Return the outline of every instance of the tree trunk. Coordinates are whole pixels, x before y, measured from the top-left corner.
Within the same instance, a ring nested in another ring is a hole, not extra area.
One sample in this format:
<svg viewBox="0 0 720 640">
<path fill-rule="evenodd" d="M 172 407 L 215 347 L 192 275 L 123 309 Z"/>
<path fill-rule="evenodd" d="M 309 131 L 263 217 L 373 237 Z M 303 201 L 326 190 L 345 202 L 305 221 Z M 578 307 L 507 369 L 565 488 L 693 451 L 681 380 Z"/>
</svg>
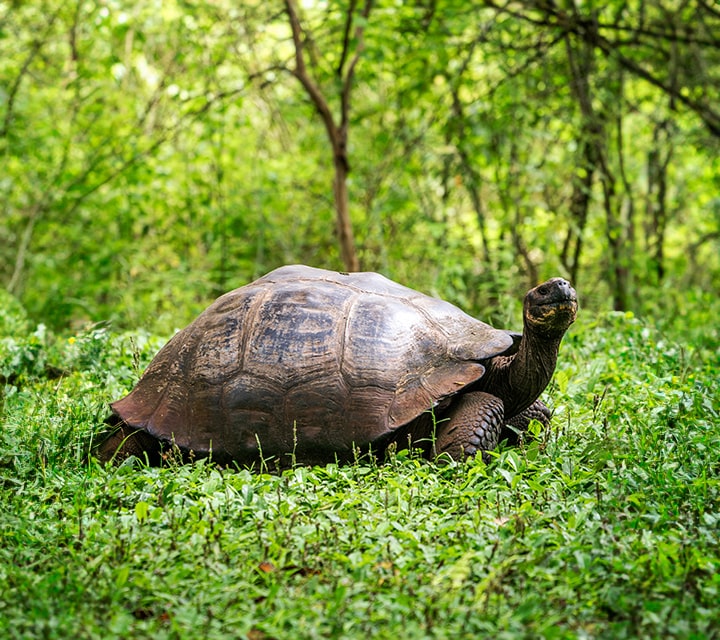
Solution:
<svg viewBox="0 0 720 640">
<path fill-rule="evenodd" d="M 354 38 L 350 37 L 353 20 L 353 11 L 357 2 L 352 2 L 348 10 L 341 59 L 337 72 L 340 83 L 340 102 L 341 106 L 340 123 L 336 122 L 327 99 L 308 70 L 305 59 L 303 31 L 298 11 L 294 0 L 285 0 L 286 10 L 290 22 L 295 50 L 295 67 L 293 73 L 303 86 L 323 121 L 332 148 L 334 170 L 333 191 L 336 215 L 336 225 L 340 250 L 346 271 L 359 271 L 360 265 L 356 250 L 349 209 L 349 196 L 347 184 L 347 177 L 350 170 L 347 154 L 347 147 L 351 90 L 356 66 L 363 47 L 364 22 L 354 29 Z M 363 20 L 367 21 L 372 5 L 372 0 L 366 0 L 362 14 Z M 350 57 L 350 47 L 356 42 L 354 55 Z"/>
<path fill-rule="evenodd" d="M 582 134 L 578 142 L 581 149 L 579 171 L 573 175 L 573 188 L 569 206 L 570 222 L 561 252 L 560 259 L 572 282 L 577 282 L 584 234 L 589 212 L 592 188 L 597 160 L 595 147 L 592 142 L 587 140 Z"/>
<path fill-rule="evenodd" d="M 667 208 L 667 174 L 673 151 L 671 136 L 671 122 L 664 120 L 655 126 L 653 133 L 653 145 L 648 154 L 647 168 L 648 180 L 646 234 L 651 258 L 658 283 L 662 281 L 665 275 L 665 257 L 664 253 L 665 237 L 669 214 Z"/>
<path fill-rule="evenodd" d="M 633 247 L 627 243 L 630 239 L 630 223 L 626 224 L 621 214 L 616 187 L 617 180 L 609 161 L 608 128 L 608 106 L 597 108 L 591 80 L 595 71 L 594 48 L 586 42 L 575 43 L 572 37 L 566 35 L 566 48 L 572 81 L 571 90 L 579 106 L 582 127 L 581 140 L 583 145 L 582 162 L 585 175 L 575 179 L 571 204 L 572 224 L 577 228 L 570 228 L 563 249 L 563 259 L 577 270 L 582 244 L 582 232 L 586 224 L 591 189 L 594 179 L 598 179 L 602 187 L 603 200 L 606 222 L 606 234 L 609 251 L 608 262 L 608 277 L 612 287 L 613 306 L 615 310 L 627 310 L 630 299 L 630 265 Z M 576 235 L 572 262 L 569 261 L 573 235 Z M 617 95 L 617 104 L 621 103 L 623 95 Z M 577 272 L 572 279 L 577 280 Z"/>
<path fill-rule="evenodd" d="M 360 265 L 356 250 L 349 209 L 349 194 L 347 186 L 347 177 L 348 173 L 347 160 L 336 155 L 334 159 L 334 182 L 333 184 L 338 238 L 343 262 L 347 271 L 359 271 Z"/>
</svg>

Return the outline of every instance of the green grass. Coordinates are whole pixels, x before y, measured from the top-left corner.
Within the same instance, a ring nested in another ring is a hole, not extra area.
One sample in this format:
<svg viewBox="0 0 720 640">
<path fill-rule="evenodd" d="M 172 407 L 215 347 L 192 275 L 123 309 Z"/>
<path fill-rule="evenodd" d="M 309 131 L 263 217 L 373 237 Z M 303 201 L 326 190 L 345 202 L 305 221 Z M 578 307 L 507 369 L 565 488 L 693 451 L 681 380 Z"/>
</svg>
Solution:
<svg viewBox="0 0 720 640">
<path fill-rule="evenodd" d="M 385 465 L 293 469 L 279 476 L 224 470 L 207 463 L 153 470 L 136 463 L 105 469 L 83 458 L 106 413 L 106 403 L 131 387 L 162 341 L 142 334 L 114 335 L 98 327 L 68 340 L 47 336 L 43 329 L 12 322 L 14 337 L 0 337 L 0 638 L 478 638 L 719 638 L 720 626 L 720 349 L 714 313 L 699 305 L 697 314 L 668 320 L 662 329 L 621 313 L 582 318 L 564 343 L 555 380 L 545 396 L 557 410 L 552 427 L 521 449 L 503 449 L 487 467 L 481 460 L 440 466 L 400 451 Z"/>
</svg>

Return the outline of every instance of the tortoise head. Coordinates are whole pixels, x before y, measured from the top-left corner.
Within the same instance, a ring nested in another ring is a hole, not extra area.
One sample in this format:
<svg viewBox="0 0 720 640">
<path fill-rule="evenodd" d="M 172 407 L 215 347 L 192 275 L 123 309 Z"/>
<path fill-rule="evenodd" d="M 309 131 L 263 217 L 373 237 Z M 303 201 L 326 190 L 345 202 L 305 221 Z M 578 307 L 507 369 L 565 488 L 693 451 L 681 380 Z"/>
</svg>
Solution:
<svg viewBox="0 0 720 640">
<path fill-rule="evenodd" d="M 561 278 L 553 278 L 530 290 L 526 295 L 524 302 L 524 320 L 527 328 L 543 336 L 560 338 L 576 318 L 578 305 L 576 292 L 569 282 Z"/>
</svg>

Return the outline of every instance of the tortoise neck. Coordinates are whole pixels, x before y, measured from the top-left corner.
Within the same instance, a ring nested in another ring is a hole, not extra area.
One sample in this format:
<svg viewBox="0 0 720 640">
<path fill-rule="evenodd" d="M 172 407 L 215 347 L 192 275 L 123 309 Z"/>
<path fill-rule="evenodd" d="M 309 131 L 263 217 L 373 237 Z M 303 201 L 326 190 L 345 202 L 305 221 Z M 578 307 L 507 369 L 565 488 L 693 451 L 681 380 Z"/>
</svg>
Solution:
<svg viewBox="0 0 720 640">
<path fill-rule="evenodd" d="M 506 420 L 520 413 L 532 404 L 544 390 L 552 378 L 556 363 L 562 335 L 558 337 L 539 335 L 526 325 L 517 353 L 511 356 L 500 356 L 493 359 L 483 380 L 483 387 L 503 400 Z"/>
</svg>

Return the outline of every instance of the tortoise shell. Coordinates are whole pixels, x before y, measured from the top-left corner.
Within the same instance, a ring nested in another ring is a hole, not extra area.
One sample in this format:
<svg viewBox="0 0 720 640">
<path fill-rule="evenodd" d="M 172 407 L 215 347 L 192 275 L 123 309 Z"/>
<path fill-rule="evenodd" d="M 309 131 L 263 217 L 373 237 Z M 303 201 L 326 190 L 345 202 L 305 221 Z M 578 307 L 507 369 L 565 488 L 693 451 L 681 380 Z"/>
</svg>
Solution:
<svg viewBox="0 0 720 640">
<path fill-rule="evenodd" d="M 354 447 L 362 449 L 392 437 L 394 432 L 480 378 L 485 370 L 483 361 L 513 349 L 513 335 L 478 321 L 451 304 L 407 288 L 375 273 L 340 273 L 298 265 L 282 267 L 247 285 L 223 295 L 161 349 L 131 393 L 110 406 L 124 423 L 200 456 L 211 454 L 217 462 L 251 463 L 259 458 L 292 454 L 305 463 L 351 457 Z"/>
</svg>

